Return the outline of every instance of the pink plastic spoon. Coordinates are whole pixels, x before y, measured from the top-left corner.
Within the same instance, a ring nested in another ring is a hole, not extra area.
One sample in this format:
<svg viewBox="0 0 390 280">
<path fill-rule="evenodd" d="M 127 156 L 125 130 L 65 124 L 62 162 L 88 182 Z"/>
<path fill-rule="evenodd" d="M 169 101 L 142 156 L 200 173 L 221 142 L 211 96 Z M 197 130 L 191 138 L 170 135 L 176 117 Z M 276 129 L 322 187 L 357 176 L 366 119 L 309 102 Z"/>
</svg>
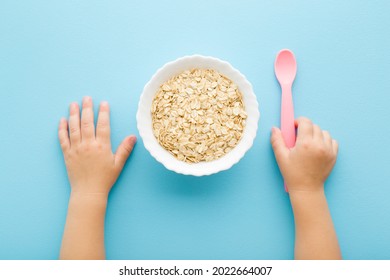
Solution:
<svg viewBox="0 0 390 280">
<path fill-rule="evenodd" d="M 284 49 L 279 52 L 276 58 L 274 67 L 275 69 L 275 74 L 280 84 L 282 92 L 281 111 L 281 130 L 285 143 L 288 148 L 292 148 L 295 144 L 296 137 L 295 133 L 294 116 L 293 101 L 292 96 L 292 92 L 291 88 L 295 78 L 297 69 L 296 61 L 293 53 L 289 49 Z M 285 183 L 285 191 L 289 192 Z"/>
</svg>

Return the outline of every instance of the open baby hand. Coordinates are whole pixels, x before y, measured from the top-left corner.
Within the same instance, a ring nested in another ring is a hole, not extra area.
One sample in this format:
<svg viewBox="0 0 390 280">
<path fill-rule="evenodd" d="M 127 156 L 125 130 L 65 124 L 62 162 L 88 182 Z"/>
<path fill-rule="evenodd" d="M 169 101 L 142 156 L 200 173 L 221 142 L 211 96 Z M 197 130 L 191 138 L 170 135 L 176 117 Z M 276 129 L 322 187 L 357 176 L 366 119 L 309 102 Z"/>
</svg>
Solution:
<svg viewBox="0 0 390 280">
<path fill-rule="evenodd" d="M 69 179 L 71 185 L 72 193 L 97 194 L 108 194 L 119 175 L 136 142 L 136 136 L 127 136 L 122 142 L 114 155 L 111 148 L 110 131 L 109 106 L 107 102 L 102 102 L 100 106 L 96 129 L 95 133 L 93 106 L 91 97 L 83 97 L 81 119 L 79 105 L 76 103 L 71 103 L 70 108 L 69 122 L 64 118 L 60 121 L 58 133 L 59 139 L 64 157 Z"/>
</svg>

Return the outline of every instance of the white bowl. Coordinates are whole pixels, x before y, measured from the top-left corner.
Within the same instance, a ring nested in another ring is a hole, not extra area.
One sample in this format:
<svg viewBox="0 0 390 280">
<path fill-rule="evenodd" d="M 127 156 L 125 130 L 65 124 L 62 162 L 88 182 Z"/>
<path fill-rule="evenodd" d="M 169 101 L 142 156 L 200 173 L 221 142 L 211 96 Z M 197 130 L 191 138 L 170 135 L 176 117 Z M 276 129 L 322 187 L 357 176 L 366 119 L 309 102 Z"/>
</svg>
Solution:
<svg viewBox="0 0 390 280">
<path fill-rule="evenodd" d="M 255 95 L 253 92 L 252 86 L 240 72 L 234 68 L 227 62 L 213 57 L 197 55 L 183 57 L 171 62 L 167 63 L 154 74 L 151 79 L 145 86 L 139 102 L 137 116 L 137 126 L 145 147 L 156 160 L 161 163 L 168 169 L 181 174 L 198 176 L 209 175 L 228 169 L 238 162 L 251 147 L 256 135 L 260 114 L 258 108 L 258 103 Z M 161 146 L 153 134 L 152 125 L 151 106 L 155 95 L 161 85 L 172 77 L 184 71 L 194 68 L 213 69 L 229 78 L 236 84 L 243 95 L 243 99 L 248 117 L 242 138 L 234 149 L 219 159 L 210 162 L 188 163 L 178 160 Z"/>
</svg>

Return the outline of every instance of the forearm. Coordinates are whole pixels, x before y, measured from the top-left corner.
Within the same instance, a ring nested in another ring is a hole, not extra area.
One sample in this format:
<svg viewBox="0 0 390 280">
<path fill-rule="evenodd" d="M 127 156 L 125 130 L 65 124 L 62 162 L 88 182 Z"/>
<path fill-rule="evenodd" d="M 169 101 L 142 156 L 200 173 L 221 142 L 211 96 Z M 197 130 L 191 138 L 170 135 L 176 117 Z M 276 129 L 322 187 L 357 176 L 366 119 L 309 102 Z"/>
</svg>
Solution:
<svg viewBox="0 0 390 280">
<path fill-rule="evenodd" d="M 339 247 L 335 230 L 332 221 L 324 192 L 322 190 L 313 192 L 298 191 L 290 193 L 290 198 L 293 210 L 295 223 L 295 259 L 341 259 L 341 253 Z"/>
<path fill-rule="evenodd" d="M 107 201 L 107 194 L 88 194 L 72 193 L 69 201 L 68 212 L 62 243 L 60 255 L 60 259 L 105 259 L 104 238 L 104 226 Z"/>
</svg>

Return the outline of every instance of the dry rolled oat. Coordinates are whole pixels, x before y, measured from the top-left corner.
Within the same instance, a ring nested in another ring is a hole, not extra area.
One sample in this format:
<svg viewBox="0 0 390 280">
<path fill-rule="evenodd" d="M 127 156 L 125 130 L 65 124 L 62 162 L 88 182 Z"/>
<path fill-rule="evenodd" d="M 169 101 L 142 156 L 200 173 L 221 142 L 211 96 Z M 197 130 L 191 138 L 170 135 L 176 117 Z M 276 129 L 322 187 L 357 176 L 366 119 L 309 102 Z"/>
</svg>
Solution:
<svg viewBox="0 0 390 280">
<path fill-rule="evenodd" d="M 236 146 L 242 137 L 247 115 L 245 111 L 242 95 L 237 86 L 231 80 L 212 69 L 192 69 L 175 76 L 161 85 L 154 98 L 151 109 L 153 132 L 160 145 L 178 159 L 190 163 L 197 163 L 203 161 L 211 161 L 222 157 Z"/>
</svg>

